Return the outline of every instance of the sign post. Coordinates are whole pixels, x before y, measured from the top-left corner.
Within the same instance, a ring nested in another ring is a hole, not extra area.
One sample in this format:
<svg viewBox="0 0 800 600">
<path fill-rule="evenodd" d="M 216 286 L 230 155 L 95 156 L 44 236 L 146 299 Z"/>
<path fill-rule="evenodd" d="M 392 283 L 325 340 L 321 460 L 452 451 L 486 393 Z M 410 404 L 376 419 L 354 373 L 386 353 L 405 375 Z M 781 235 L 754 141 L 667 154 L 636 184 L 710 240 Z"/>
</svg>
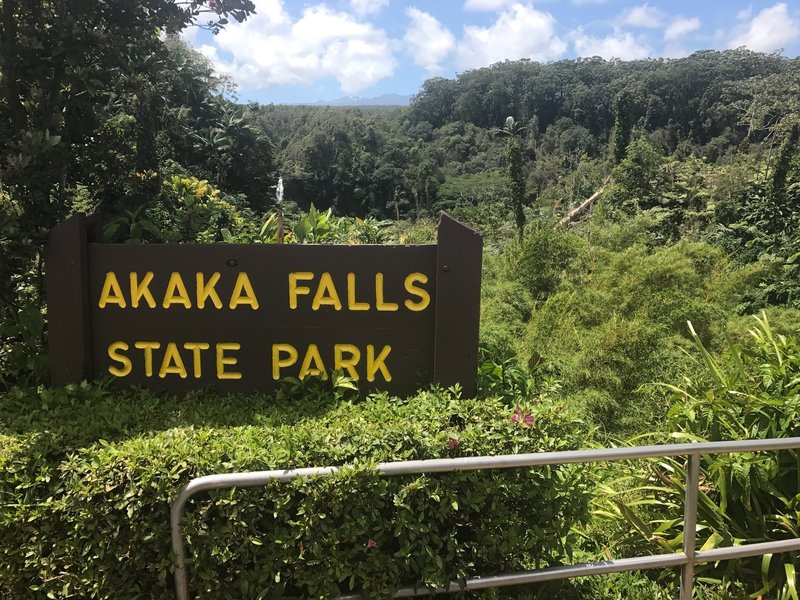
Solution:
<svg viewBox="0 0 800 600">
<path fill-rule="evenodd" d="M 475 395 L 482 241 L 479 234 L 443 213 L 439 222 L 437 245 L 367 245 L 107 244 L 91 241 L 84 215 L 75 215 L 51 231 L 47 256 L 47 290 L 52 384 L 59 385 L 111 375 L 119 385 L 135 384 L 176 393 L 209 386 L 221 392 L 273 391 L 284 377 L 325 376 L 337 369 L 358 382 L 360 389 L 406 395 L 433 381 L 448 386 L 460 383 L 466 395 Z"/>
</svg>

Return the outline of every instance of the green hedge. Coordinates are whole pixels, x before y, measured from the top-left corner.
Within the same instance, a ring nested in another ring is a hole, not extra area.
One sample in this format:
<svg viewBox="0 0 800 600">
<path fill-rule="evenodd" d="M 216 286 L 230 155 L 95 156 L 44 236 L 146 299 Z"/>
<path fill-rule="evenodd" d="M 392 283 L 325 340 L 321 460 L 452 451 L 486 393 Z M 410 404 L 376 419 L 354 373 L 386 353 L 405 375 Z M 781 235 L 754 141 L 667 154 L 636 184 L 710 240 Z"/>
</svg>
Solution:
<svg viewBox="0 0 800 600">
<path fill-rule="evenodd" d="M 578 466 L 384 479 L 368 473 L 377 461 L 573 449 L 585 442 L 581 426 L 556 405 L 542 402 L 528 407 L 534 423 L 513 419 L 514 408 L 494 399 L 459 400 L 449 391 L 424 392 L 406 401 L 379 395 L 357 403 L 317 394 L 303 400 L 255 396 L 220 398 L 199 394 L 181 400 L 138 392 L 115 394 L 85 384 L 61 392 L 13 393 L 0 397 L 0 597 L 17 598 L 174 598 L 169 531 L 169 506 L 181 485 L 196 476 L 210 473 L 330 465 L 354 465 L 334 477 L 205 494 L 189 503 L 185 527 L 190 549 L 192 592 L 196 598 L 328 598 L 355 588 L 369 597 L 388 597 L 396 587 L 418 583 L 439 584 L 454 578 L 553 564 L 569 559 L 573 526 L 587 521 L 591 477 L 586 467 Z"/>
</svg>

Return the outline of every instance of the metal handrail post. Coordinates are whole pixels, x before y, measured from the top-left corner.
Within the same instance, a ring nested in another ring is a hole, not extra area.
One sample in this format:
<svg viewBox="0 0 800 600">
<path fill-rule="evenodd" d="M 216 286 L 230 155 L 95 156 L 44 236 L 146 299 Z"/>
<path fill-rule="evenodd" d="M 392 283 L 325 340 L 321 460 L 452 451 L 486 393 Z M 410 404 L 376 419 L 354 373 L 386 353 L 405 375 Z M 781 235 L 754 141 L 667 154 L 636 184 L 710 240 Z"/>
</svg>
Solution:
<svg viewBox="0 0 800 600">
<path fill-rule="evenodd" d="M 688 455 L 687 462 L 684 505 L 683 551 L 687 559 L 681 570 L 681 577 L 680 600 L 692 600 L 693 596 L 694 568 L 695 564 L 696 540 L 697 508 L 699 491 L 700 453 L 692 453 Z"/>
<path fill-rule="evenodd" d="M 190 600 L 188 568 L 186 562 L 186 548 L 181 523 L 186 504 L 196 493 L 216 489 L 228 489 L 234 487 L 246 487 L 261 486 L 273 481 L 285 482 L 298 478 L 316 476 L 329 476 L 339 471 L 340 467 L 330 466 L 328 467 L 312 467 L 293 470 L 277 470 L 258 472 L 209 475 L 193 479 L 182 488 L 172 505 L 170 513 L 171 537 L 175 568 L 174 577 L 177 600 Z"/>
</svg>

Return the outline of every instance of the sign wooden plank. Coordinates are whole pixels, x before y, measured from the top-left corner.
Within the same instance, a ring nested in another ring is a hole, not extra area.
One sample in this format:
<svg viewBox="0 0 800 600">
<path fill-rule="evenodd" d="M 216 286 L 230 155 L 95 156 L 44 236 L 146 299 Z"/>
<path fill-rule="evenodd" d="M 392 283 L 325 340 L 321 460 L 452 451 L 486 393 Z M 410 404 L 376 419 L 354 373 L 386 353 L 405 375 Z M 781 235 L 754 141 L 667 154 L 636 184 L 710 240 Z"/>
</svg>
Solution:
<svg viewBox="0 0 800 600">
<path fill-rule="evenodd" d="M 437 299 L 435 326 L 435 381 L 447 387 L 460 382 L 464 395 L 470 397 L 476 394 L 475 372 L 477 368 L 479 333 L 481 272 L 482 264 L 482 237 L 476 232 L 442 213 L 438 227 L 438 239 L 436 291 Z"/>
<path fill-rule="evenodd" d="M 177 393 L 208 387 L 220 392 L 273 391 L 284 377 L 303 378 L 338 370 L 358 381 L 360 389 L 407 395 L 429 382 L 461 383 L 467 393 L 473 393 L 477 366 L 478 299 L 480 271 L 480 236 L 445 215 L 441 219 L 438 245 L 308 245 L 166 244 L 138 245 L 87 243 L 77 217 L 56 228 L 53 239 L 63 246 L 68 240 L 82 252 L 83 278 L 74 276 L 75 266 L 60 259 L 63 253 L 51 253 L 48 268 L 57 282 L 68 281 L 80 294 L 87 334 L 75 337 L 75 328 L 64 332 L 51 323 L 51 352 L 55 365 L 65 364 L 60 355 L 67 346 L 85 358 L 52 375 L 57 383 L 112 376 L 121 385 L 136 384 Z M 459 344 L 468 343 L 476 347 L 453 347 L 450 358 L 445 344 L 434 339 L 440 333 Z M 58 283 L 47 289 L 58 306 Z M 69 320 L 67 308 L 58 313 L 58 320 Z"/>
<path fill-rule="evenodd" d="M 80 381 L 93 371 L 91 360 L 89 303 L 88 294 L 87 237 L 87 219 L 81 214 L 70 218 L 50 232 L 45 257 L 47 267 L 45 279 L 47 301 L 49 353 L 52 386 L 60 386 Z"/>
</svg>

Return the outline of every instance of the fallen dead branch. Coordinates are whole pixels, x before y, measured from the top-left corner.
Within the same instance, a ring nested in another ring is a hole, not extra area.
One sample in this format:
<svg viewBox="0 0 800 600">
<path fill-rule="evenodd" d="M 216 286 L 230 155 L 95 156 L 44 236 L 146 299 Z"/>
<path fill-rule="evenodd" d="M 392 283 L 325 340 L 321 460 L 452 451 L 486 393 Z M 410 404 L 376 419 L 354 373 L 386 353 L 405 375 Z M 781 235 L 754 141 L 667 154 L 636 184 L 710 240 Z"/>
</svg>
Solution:
<svg viewBox="0 0 800 600">
<path fill-rule="evenodd" d="M 608 176 L 602 185 L 592 195 L 571 211 L 558 222 L 559 226 L 568 224 L 584 212 L 587 211 L 602 194 L 611 182 L 611 176 Z"/>
</svg>

